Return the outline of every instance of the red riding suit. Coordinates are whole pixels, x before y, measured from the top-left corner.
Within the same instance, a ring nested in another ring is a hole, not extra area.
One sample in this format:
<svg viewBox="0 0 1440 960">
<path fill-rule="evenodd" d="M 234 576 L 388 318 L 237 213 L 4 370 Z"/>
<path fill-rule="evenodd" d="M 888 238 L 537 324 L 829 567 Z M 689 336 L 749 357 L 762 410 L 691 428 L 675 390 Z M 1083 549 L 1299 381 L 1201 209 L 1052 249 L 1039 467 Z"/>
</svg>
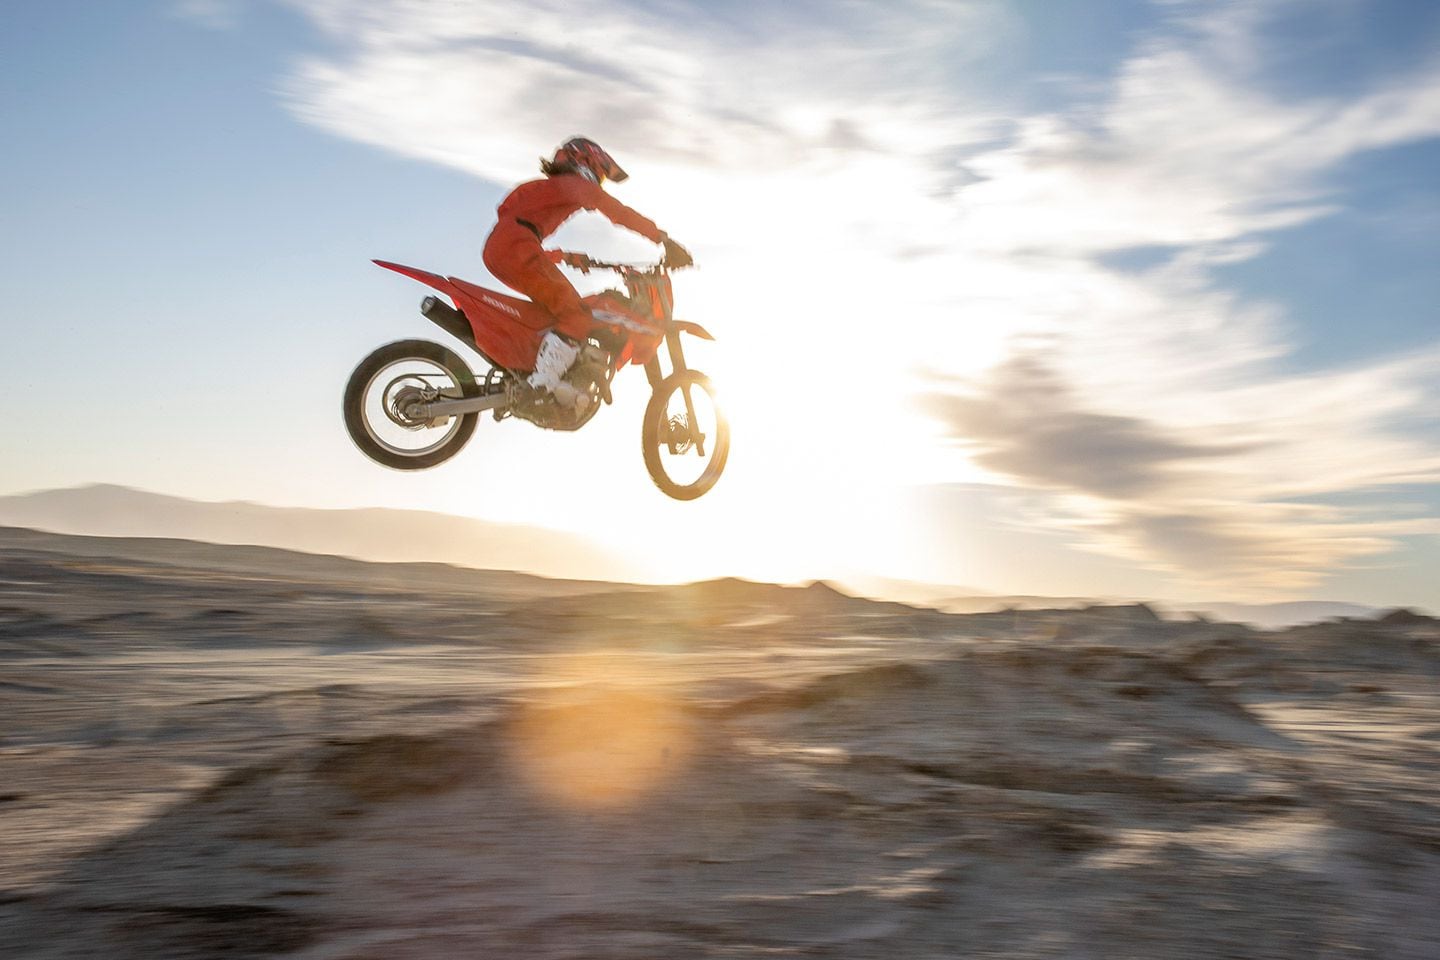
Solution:
<svg viewBox="0 0 1440 960">
<path fill-rule="evenodd" d="M 614 223 L 660 244 L 667 236 L 655 223 L 612 197 L 596 183 L 577 173 L 561 173 L 518 185 L 498 206 L 498 222 L 485 243 L 483 261 L 494 277 L 546 309 L 557 318 L 556 329 L 574 339 L 583 340 L 595 323 L 577 291 L 555 264 L 550 261 L 542 247 L 543 240 L 580 209 L 598 211 Z"/>
</svg>

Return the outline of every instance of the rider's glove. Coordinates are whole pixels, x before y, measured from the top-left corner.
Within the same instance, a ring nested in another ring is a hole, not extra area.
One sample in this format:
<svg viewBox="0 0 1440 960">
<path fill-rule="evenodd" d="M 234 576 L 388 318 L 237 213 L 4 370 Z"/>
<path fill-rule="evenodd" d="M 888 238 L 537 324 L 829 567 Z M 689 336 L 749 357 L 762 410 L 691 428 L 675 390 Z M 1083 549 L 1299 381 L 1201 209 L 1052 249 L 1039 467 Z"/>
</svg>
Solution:
<svg viewBox="0 0 1440 960">
<path fill-rule="evenodd" d="M 663 240 L 666 263 L 672 267 L 687 267 L 693 265 L 693 259 L 689 252 L 681 245 L 668 237 Z"/>
</svg>

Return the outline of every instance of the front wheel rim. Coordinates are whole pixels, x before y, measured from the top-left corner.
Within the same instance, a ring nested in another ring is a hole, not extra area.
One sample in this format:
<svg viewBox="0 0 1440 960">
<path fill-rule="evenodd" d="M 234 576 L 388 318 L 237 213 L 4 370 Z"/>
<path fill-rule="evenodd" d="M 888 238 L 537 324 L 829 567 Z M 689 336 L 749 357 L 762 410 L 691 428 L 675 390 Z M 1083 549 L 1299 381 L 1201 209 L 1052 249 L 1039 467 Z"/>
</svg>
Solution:
<svg viewBox="0 0 1440 960">
<path fill-rule="evenodd" d="M 728 426 L 709 381 L 697 376 L 662 387 L 650 404 L 646 434 L 646 459 L 653 478 L 661 489 L 672 497 L 691 499 L 709 490 L 719 478 L 728 455 Z"/>
</svg>

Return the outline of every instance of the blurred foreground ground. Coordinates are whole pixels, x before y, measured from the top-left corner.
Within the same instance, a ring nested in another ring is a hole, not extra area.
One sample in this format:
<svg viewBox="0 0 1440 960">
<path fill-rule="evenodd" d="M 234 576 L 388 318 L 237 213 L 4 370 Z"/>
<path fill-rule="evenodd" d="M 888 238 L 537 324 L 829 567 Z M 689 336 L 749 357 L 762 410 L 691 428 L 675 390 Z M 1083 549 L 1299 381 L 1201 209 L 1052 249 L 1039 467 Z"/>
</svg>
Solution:
<svg viewBox="0 0 1440 960">
<path fill-rule="evenodd" d="M 577 958 L 801 957 L 830 958 L 1440 957 L 1440 621 L 1402 614 L 1261 633 L 1231 624 L 1159 621 L 1143 606 L 956 616 L 846 597 L 822 585 L 791 589 L 729 581 L 672 588 L 618 587 L 424 566 L 378 566 L 249 548 L 84 540 L 0 529 L 0 957 Z"/>
</svg>

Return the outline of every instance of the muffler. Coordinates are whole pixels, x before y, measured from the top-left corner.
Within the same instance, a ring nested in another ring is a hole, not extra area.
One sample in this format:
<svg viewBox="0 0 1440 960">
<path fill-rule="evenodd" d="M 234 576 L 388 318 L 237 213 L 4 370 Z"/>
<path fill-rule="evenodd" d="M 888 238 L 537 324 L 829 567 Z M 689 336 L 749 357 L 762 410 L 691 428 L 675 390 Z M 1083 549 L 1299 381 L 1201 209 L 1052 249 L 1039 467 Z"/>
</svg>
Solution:
<svg viewBox="0 0 1440 960">
<path fill-rule="evenodd" d="M 420 313 L 459 340 L 471 345 L 475 344 L 473 331 L 465 315 L 436 296 L 427 296 L 421 301 Z"/>
</svg>

